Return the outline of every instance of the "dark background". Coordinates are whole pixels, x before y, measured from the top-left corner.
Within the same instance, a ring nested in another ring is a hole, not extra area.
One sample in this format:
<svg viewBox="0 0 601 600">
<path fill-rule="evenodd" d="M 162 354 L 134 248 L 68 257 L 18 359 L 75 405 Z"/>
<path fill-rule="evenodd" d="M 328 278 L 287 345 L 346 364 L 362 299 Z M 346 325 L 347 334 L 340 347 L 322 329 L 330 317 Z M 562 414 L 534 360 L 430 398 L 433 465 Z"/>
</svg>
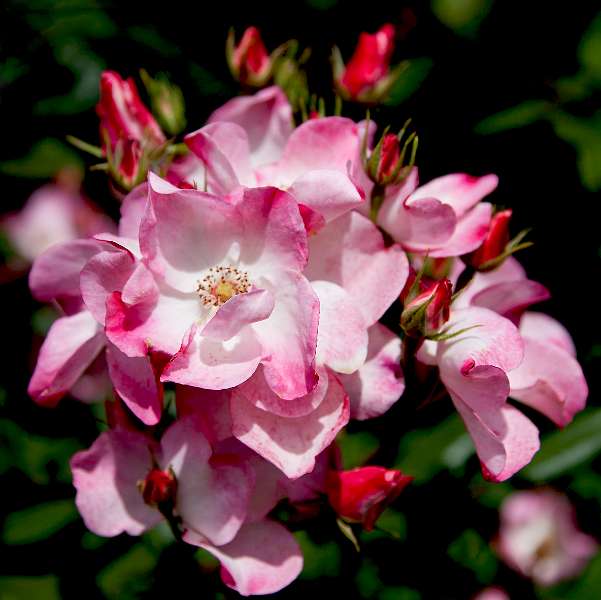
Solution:
<svg viewBox="0 0 601 600">
<path fill-rule="evenodd" d="M 348 59 L 360 31 L 374 31 L 386 20 L 397 25 L 400 33 L 393 61 L 416 59 L 416 85 L 406 84 L 403 102 L 371 111 L 378 124 L 399 127 L 410 116 L 420 139 L 418 162 L 422 182 L 449 172 L 498 173 L 501 182 L 491 201 L 514 209 L 513 232 L 531 226 L 534 246 L 519 256 L 531 277 L 547 285 L 554 296 L 541 308 L 565 324 L 573 335 L 590 387 L 590 409 L 559 438 L 542 418 L 531 415 L 551 442 L 544 459 L 580 448 L 580 455 L 566 467 L 527 471 L 498 487 L 483 481 L 474 455 L 455 462 L 440 457 L 459 434 L 448 402 L 416 412 L 409 400 L 372 424 L 353 426 L 342 443 L 350 465 L 376 454 L 407 470 L 423 468 L 427 476 L 406 490 L 389 518 L 400 540 L 377 533 L 363 536 L 363 552 L 359 556 L 325 516 L 311 525 L 302 540 L 308 568 L 302 578 L 278 595 L 283 598 L 306 598 L 310 594 L 382 599 L 467 598 L 490 583 L 504 586 L 514 598 L 601 598 L 601 563 L 596 559 L 580 581 L 540 591 L 498 562 L 488 544 L 497 530 L 499 501 L 512 489 L 548 484 L 567 492 L 576 504 L 582 528 L 601 539 L 601 484 L 596 476 L 601 425 L 597 410 L 601 362 L 599 320 L 599 175 L 601 163 L 601 128 L 598 116 L 601 76 L 583 55 L 581 38 L 597 14 L 593 4 L 507 0 L 490 3 L 483 0 L 355 3 L 332 0 L 282 3 L 97 2 L 4 1 L 0 13 L 0 170 L 2 176 L 2 213 L 18 209 L 51 172 L 52 156 L 36 156 L 33 170 L 22 159 L 41 138 L 63 139 L 67 133 L 97 144 L 96 96 L 98 73 L 105 67 L 136 77 L 139 68 L 166 72 L 185 92 L 188 131 L 200 128 L 211 111 L 239 91 L 225 64 L 224 43 L 230 25 L 240 33 L 250 23 L 259 27 L 269 50 L 291 37 L 313 50 L 308 66 L 310 88 L 332 105 L 329 53 L 334 42 Z M 89 533 L 72 512 L 73 491 L 65 468 L 69 455 L 79 447 L 87 447 L 98 433 L 97 411 L 67 399 L 53 412 L 36 407 L 25 394 L 40 319 L 31 321 L 38 307 L 29 296 L 25 278 L 6 275 L 1 290 L 3 319 L 0 424 L 0 502 L 5 544 L 0 563 L 0 598 L 163 598 L 167 595 L 208 598 L 224 592 L 213 564 L 204 557 L 200 567 L 192 550 L 170 544 L 162 534 L 104 541 Z M 102 174 L 86 173 L 85 192 L 114 217 L 119 213 Z M 540 109 L 518 110 L 507 122 L 490 116 L 532 100 Z M 344 113 L 361 119 L 362 109 L 348 105 Z M 395 442 L 378 443 L 384 433 Z"/>
</svg>

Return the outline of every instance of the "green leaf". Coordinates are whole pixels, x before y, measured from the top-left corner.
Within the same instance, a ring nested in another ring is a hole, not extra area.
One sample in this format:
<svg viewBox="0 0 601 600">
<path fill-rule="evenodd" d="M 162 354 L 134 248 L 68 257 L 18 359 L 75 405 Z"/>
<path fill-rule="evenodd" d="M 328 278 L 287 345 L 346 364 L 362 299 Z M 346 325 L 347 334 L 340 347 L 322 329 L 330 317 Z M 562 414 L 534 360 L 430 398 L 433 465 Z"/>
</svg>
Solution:
<svg viewBox="0 0 601 600">
<path fill-rule="evenodd" d="M 555 598 L 568 598 L 571 600 L 598 600 L 601 588 L 601 553 L 598 553 L 589 564 L 587 568 L 569 588 L 568 594 L 556 595 Z"/>
<path fill-rule="evenodd" d="M 383 587 L 380 579 L 378 566 L 371 559 L 365 559 L 362 563 L 355 577 L 355 581 L 357 589 L 361 597 L 366 598 L 373 598 Z"/>
<path fill-rule="evenodd" d="M 71 478 L 68 462 L 73 453 L 80 449 L 80 445 L 73 439 L 47 438 L 30 434 L 8 419 L 1 419 L 0 424 L 0 475 L 11 468 L 18 468 L 23 472 L 34 482 L 41 485 L 47 485 L 50 481 L 48 466 L 52 464 L 54 470 L 59 469 L 55 477 L 60 481 L 69 482 Z"/>
<path fill-rule="evenodd" d="M 549 434 L 542 440 L 541 449 L 530 464 L 521 472 L 524 477 L 535 482 L 544 482 L 562 475 L 577 466 L 595 457 L 601 450 L 601 409 L 589 409 L 578 416 L 574 421 L 563 430 Z"/>
<path fill-rule="evenodd" d="M 466 433 L 465 428 L 460 418 L 456 415 L 453 415 L 433 428 L 416 430 L 404 436 L 399 447 L 399 452 L 394 467 L 415 478 L 412 485 L 420 485 L 428 481 L 439 472 L 446 468 L 455 469 L 461 467 L 473 452 L 473 446 Z"/>
<path fill-rule="evenodd" d="M 416 590 L 402 586 L 388 586 L 377 595 L 378 600 L 420 600 L 422 595 Z"/>
<path fill-rule="evenodd" d="M 53 138 L 45 138 L 35 144 L 27 155 L 21 158 L 0 162 L 0 173 L 17 177 L 32 178 L 51 178 L 61 169 L 65 167 L 73 167 L 83 171 L 83 164 L 78 154 L 60 141 Z"/>
<path fill-rule="evenodd" d="M 601 83 L 601 13 L 599 13 L 593 21 L 581 39 L 578 51 L 578 55 L 580 62 L 583 67 L 592 77 L 596 82 Z"/>
<path fill-rule="evenodd" d="M 344 470 L 355 468 L 364 465 L 369 459 L 379 448 L 379 442 L 376 436 L 368 432 L 361 432 L 351 433 L 344 431 L 337 437 L 336 442 L 341 451 L 343 467 Z"/>
<path fill-rule="evenodd" d="M 142 543 L 138 543 L 133 548 L 103 569 L 99 574 L 97 578 L 98 585 L 109 600 L 126 600 L 140 597 L 141 593 L 149 589 L 151 582 L 151 574 L 157 562 L 157 556 L 147 547 Z"/>
<path fill-rule="evenodd" d="M 379 539 L 387 537 L 391 537 L 397 540 L 404 540 L 407 535 L 407 524 L 405 516 L 401 513 L 390 508 L 387 508 L 378 519 L 375 525 L 375 529 L 371 532 L 361 531 L 361 541 L 370 541 L 375 539 Z"/>
<path fill-rule="evenodd" d="M 52 575 L 32 577 L 18 577 L 0 576 L 0 600 L 60 600 L 59 581 L 57 577 Z"/>
<path fill-rule="evenodd" d="M 407 100 L 421 85 L 426 78 L 432 68 L 433 62 L 430 58 L 424 57 L 409 60 L 407 68 L 400 74 L 397 80 L 394 84 L 384 104 L 392 106 L 396 106 Z"/>
<path fill-rule="evenodd" d="M 300 546 L 304 557 L 304 565 L 301 577 L 303 579 L 319 579 L 323 577 L 335 577 L 339 575 L 341 564 L 341 553 L 338 544 L 333 541 L 318 544 L 313 541 L 305 531 L 298 531 L 294 535 Z"/>
<path fill-rule="evenodd" d="M 27 73 L 30 67 L 16 57 L 9 57 L 0 63 L 0 88 L 3 88 L 9 85 Z"/>
<path fill-rule="evenodd" d="M 8 515 L 5 521 L 3 531 L 3 540 L 7 545 L 27 544 L 48 538 L 68 524 L 79 517 L 73 501 L 69 500 L 60 500 L 34 506 Z"/>
<path fill-rule="evenodd" d="M 35 311 L 32 316 L 31 319 L 32 330 L 39 336 L 45 336 L 53 323 L 58 317 L 57 310 L 52 306 L 45 306 Z"/>
<path fill-rule="evenodd" d="M 577 163 L 582 183 L 587 188 L 592 191 L 601 189 L 601 170 L 599 166 L 601 162 L 601 113 L 590 119 L 579 118 L 561 111 L 557 111 L 552 114 L 550 119 L 556 133 L 560 138 L 569 143 L 575 148 L 578 156 Z"/>
<path fill-rule="evenodd" d="M 477 31 L 481 22 L 488 14 L 492 6 L 492 0 L 432 0 L 431 7 L 434 14 L 442 23 L 459 34 L 469 36 L 474 35 Z"/>
<path fill-rule="evenodd" d="M 336 519 L 336 523 L 339 529 L 346 539 L 350 541 L 356 551 L 356 552 L 360 552 L 360 547 L 357 539 L 351 525 L 340 518 Z"/>
<path fill-rule="evenodd" d="M 468 529 L 461 534 L 448 548 L 448 554 L 457 563 L 473 571 L 480 582 L 484 584 L 491 583 L 497 571 L 497 560 L 492 552 L 488 543 L 474 530 Z"/>
<path fill-rule="evenodd" d="M 523 127 L 531 124 L 546 117 L 552 107 L 548 102 L 541 100 L 529 100 L 515 106 L 499 112 L 486 118 L 476 125 L 475 132 L 486 135 Z"/>
</svg>

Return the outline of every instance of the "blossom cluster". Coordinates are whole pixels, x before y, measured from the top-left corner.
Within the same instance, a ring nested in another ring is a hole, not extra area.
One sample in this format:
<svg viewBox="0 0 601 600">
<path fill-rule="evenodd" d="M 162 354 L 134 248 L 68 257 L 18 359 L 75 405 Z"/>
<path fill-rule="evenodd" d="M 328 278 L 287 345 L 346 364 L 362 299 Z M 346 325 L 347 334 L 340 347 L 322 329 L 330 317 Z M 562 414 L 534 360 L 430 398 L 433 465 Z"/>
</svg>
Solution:
<svg viewBox="0 0 601 600">
<path fill-rule="evenodd" d="M 486 479 L 502 482 L 530 462 L 539 447 L 538 429 L 510 398 L 565 426 L 584 406 L 588 390 L 569 333 L 551 317 L 530 307 L 550 297 L 546 287 L 530 279 L 512 254 L 527 244 L 509 235 L 511 210 L 496 211 L 490 199 L 498 183 L 496 175 L 449 174 L 420 183 L 416 158 L 417 138 L 405 129 L 395 136 L 368 118 L 360 122 L 314 111 L 300 123 L 283 88 L 268 84 L 283 53 L 268 55 L 256 30 L 248 30 L 237 47 L 230 38 L 229 66 L 245 85 L 263 89 L 231 99 L 211 114 L 203 127 L 183 136 L 184 145 L 174 145 L 140 97 L 134 82 L 109 71 L 102 75 L 99 105 L 101 150 L 122 204 L 118 226 L 67 235 L 37 255 L 29 276 L 34 298 L 61 308 L 42 346 L 29 386 L 30 397 L 43 406 L 55 406 L 63 396 L 106 398 L 107 428 L 89 448 L 71 459 L 77 505 L 88 528 L 99 535 L 139 534 L 165 519 L 179 540 L 208 550 L 221 562 L 223 582 L 244 595 L 272 593 L 289 584 L 302 570 L 302 555 L 294 537 L 272 512 L 283 499 L 293 505 L 312 502 L 326 506 L 341 520 L 372 529 L 381 513 L 411 480 L 410 474 L 375 465 L 342 471 L 334 440 L 349 421 L 381 417 L 407 394 L 425 399 L 440 389 L 451 399 L 473 441 Z M 365 34 L 353 58 L 334 73 L 342 97 L 370 103 L 383 95 L 396 75 L 389 67 L 394 32 L 387 26 L 372 36 Z M 174 391 L 174 406 L 164 406 L 164 390 Z"/>
</svg>

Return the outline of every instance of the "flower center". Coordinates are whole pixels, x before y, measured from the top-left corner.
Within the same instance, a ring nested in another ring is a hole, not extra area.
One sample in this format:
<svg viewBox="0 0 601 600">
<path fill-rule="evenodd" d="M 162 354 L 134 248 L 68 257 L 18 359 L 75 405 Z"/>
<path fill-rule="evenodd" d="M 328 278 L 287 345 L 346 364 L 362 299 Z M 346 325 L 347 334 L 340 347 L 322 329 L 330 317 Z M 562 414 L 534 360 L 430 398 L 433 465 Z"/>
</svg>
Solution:
<svg viewBox="0 0 601 600">
<path fill-rule="evenodd" d="M 170 501 L 174 501 L 177 489 L 177 481 L 173 472 L 170 467 L 166 472 L 157 468 L 153 468 L 149 472 L 144 480 L 138 483 L 138 487 L 143 497 L 145 503 L 150 506 L 158 506 Z"/>
<path fill-rule="evenodd" d="M 250 288 L 250 284 L 247 273 L 232 266 L 219 266 L 210 268 L 206 276 L 198 282 L 196 290 L 204 306 L 208 307 L 212 306 L 219 307 L 235 295 L 248 292 Z"/>
</svg>

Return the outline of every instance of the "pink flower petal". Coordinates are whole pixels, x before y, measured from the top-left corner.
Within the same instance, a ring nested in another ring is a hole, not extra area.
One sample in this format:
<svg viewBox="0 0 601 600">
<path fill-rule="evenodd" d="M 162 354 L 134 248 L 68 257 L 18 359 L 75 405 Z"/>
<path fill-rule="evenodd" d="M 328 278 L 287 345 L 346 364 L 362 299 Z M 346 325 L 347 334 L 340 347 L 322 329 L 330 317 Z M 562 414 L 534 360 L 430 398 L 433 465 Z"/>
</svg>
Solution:
<svg viewBox="0 0 601 600">
<path fill-rule="evenodd" d="M 291 195 L 295 197 L 298 202 L 307 206 L 322 214 L 327 221 L 331 221 L 348 211 L 361 205 L 364 201 L 354 185 L 346 174 L 333 170 L 322 169 L 309 171 L 297 178 L 288 190 Z"/>
<path fill-rule="evenodd" d="M 149 174 L 150 201 L 140 227 L 140 247 L 146 263 L 155 274 L 163 277 L 166 283 L 177 290 L 188 293 L 194 292 L 203 272 L 212 267 L 222 264 L 232 246 L 234 241 L 242 239 L 242 226 L 238 212 L 234 206 L 212 195 L 194 190 L 180 190 L 171 186 L 152 173 Z"/>
<path fill-rule="evenodd" d="M 161 381 L 170 381 L 186 385 L 216 390 L 230 388 L 240 384 L 252 375 L 261 361 L 262 349 L 254 333 L 250 327 L 245 328 L 236 336 L 226 342 L 220 342 L 204 338 L 198 333 L 196 327 L 192 327 L 185 337 L 180 349 L 166 366 L 161 376 Z"/>
<path fill-rule="evenodd" d="M 118 235 L 125 238 L 138 239 L 140 224 L 144 214 L 148 196 L 148 187 L 146 183 L 143 183 L 130 192 L 123 200 L 120 207 L 121 218 L 119 222 Z"/>
<path fill-rule="evenodd" d="M 568 352 L 556 345 L 524 337 L 525 350 L 524 359 L 519 367 L 508 374 L 511 387 L 510 396 L 538 410 L 560 426 L 564 426 L 571 422 L 575 414 L 584 408 L 588 394 L 588 388 L 580 365 Z"/>
<path fill-rule="evenodd" d="M 562 349 L 572 357 L 576 357 L 576 350 L 574 344 L 570 335 L 563 325 L 548 315 L 541 313 L 530 311 L 524 314 L 520 322 L 520 331 L 523 337 L 531 339 L 547 344 L 552 344 Z"/>
<path fill-rule="evenodd" d="M 292 109 L 283 91 L 277 86 L 271 86 L 251 96 L 243 96 L 232 99 L 212 113 L 208 120 L 208 124 L 223 121 L 237 124 L 245 130 L 250 145 L 251 159 L 254 167 L 274 161 L 279 158 L 288 139 L 293 130 Z"/>
<path fill-rule="evenodd" d="M 261 361 L 267 382 L 275 393 L 287 400 L 304 396 L 312 391 L 317 382 L 315 371 L 315 359 L 319 314 L 319 301 L 309 282 L 301 275 L 290 272 L 281 274 L 277 283 L 278 287 L 274 290 L 275 306 L 270 318 L 251 325 L 262 347 L 262 356 Z"/>
<path fill-rule="evenodd" d="M 270 520 L 264 520 L 254 523 L 250 523 L 243 526 L 234 540 L 227 545 L 216 547 L 205 543 L 196 536 L 187 535 L 183 538 L 189 543 L 203 547 L 219 559 L 222 565 L 222 578 L 225 584 L 244 596 L 275 593 L 290 584 L 301 573 L 303 562 L 300 547 L 290 532 L 280 524 Z"/>
<path fill-rule="evenodd" d="M 230 411 L 230 390 L 209 390 L 193 387 L 179 385 L 176 389 L 176 402 L 178 419 L 190 415 L 194 416 L 205 437 L 212 445 L 232 437 L 232 425 Z"/>
<path fill-rule="evenodd" d="M 251 185 L 255 183 L 250 164 L 250 149 L 247 135 L 243 128 L 232 122 L 216 122 L 207 125 L 185 137 L 185 142 L 190 149 L 203 163 L 206 167 L 208 185 L 211 192 L 221 195 L 227 194 L 240 185 Z"/>
<path fill-rule="evenodd" d="M 152 440 L 141 434 L 123 430 L 113 430 L 101 434 L 89 449 L 76 453 L 70 461 L 74 485 L 77 490 L 76 505 L 87 527 L 97 535 L 106 536 L 115 536 L 123 532 L 133 535 L 138 535 L 160 522 L 162 517 L 159 511 L 146 505 L 140 492 L 137 487 L 137 482 L 144 479 L 152 466 L 150 447 L 154 447 Z"/>
<path fill-rule="evenodd" d="M 318 364 L 324 364 L 339 373 L 353 373 L 362 366 L 367 355 L 368 336 L 367 330 L 362 314 L 358 311 L 348 293 L 338 285 L 325 281 L 316 281 L 311 284 L 319 299 L 320 309 L 317 352 L 316 359 Z"/>
<path fill-rule="evenodd" d="M 68 391 L 76 382 L 94 360 L 105 344 L 105 337 L 90 313 L 86 310 L 74 315 L 59 318 L 52 325 L 40 350 L 36 366 L 28 387 L 28 393 L 37 403 L 47 406 L 54 406 Z"/>
<path fill-rule="evenodd" d="M 305 416 L 311 413 L 319 406 L 326 396 L 328 388 L 328 375 L 326 369 L 320 369 L 318 374 L 319 378 L 318 382 L 314 389 L 307 395 L 290 400 L 285 400 L 273 392 L 265 379 L 262 366 L 255 373 L 252 377 L 232 390 L 233 403 L 239 397 L 245 401 L 262 410 L 283 417 L 298 417 Z"/>
<path fill-rule="evenodd" d="M 480 177 L 476 177 L 462 173 L 456 173 L 437 178 L 418 188 L 412 195 L 412 199 L 425 198 L 435 198 L 446 204 L 451 206 L 458 217 L 462 216 L 486 196 L 496 189 L 498 182 L 498 176 L 491 174 Z"/>
<path fill-rule="evenodd" d="M 297 478 L 312 470 L 315 463 L 315 457 L 332 442 L 337 433 L 349 420 L 349 402 L 342 386 L 333 374 L 329 374 L 328 394 L 315 410 L 304 417 L 291 418 L 281 417 L 257 408 L 240 395 L 233 395 L 231 406 L 234 435 L 242 442 L 279 468 L 290 478 Z"/>
<path fill-rule="evenodd" d="M 262 289 L 254 289 L 247 293 L 235 295 L 224 303 L 206 325 L 202 328 L 201 335 L 217 341 L 225 341 L 238 334 L 244 326 L 267 319 L 271 314 L 274 308 L 274 297 L 269 291 Z"/>
<path fill-rule="evenodd" d="M 161 467 L 165 469 L 172 468 L 178 481 L 176 508 L 183 520 L 185 527 L 193 529 L 207 538 L 212 543 L 219 545 L 226 544 L 232 540 L 244 521 L 252 487 L 254 483 L 249 468 L 243 461 L 231 460 L 224 460 L 213 466 L 208 462 L 211 455 L 211 447 L 203 435 L 200 427 L 192 415 L 178 420 L 166 431 L 161 441 Z"/>
<path fill-rule="evenodd" d="M 107 346 L 106 355 L 110 377 L 117 393 L 123 400 L 131 411 L 146 425 L 154 425 L 159 422 L 162 410 L 163 392 L 162 387 L 158 382 L 150 361 L 147 357 L 128 357 L 112 344 L 108 342 Z"/>
<path fill-rule="evenodd" d="M 29 277 L 29 285 L 33 295 L 37 300 L 48 302 L 58 299 L 80 297 L 80 272 L 90 258 L 103 249 L 102 243 L 91 239 L 81 240 L 81 239 L 54 246 L 38 257 L 32 267 Z"/>
<path fill-rule="evenodd" d="M 367 357 L 364 365 L 356 372 L 350 375 L 341 375 L 340 379 L 350 399 L 351 418 L 361 420 L 376 417 L 385 413 L 401 396 L 405 387 L 405 383 L 400 365 L 401 347 L 401 342 L 400 338 L 380 323 L 376 323 L 368 330 L 369 342 Z"/>
<path fill-rule="evenodd" d="M 323 280 L 338 284 L 347 291 L 363 315 L 367 326 L 377 321 L 398 297 L 403 288 L 409 272 L 409 267 L 406 255 L 397 244 L 386 248 L 381 234 L 373 223 L 354 210 L 327 224 L 325 228 L 310 238 L 310 260 L 304 274 L 311 280 Z"/>
</svg>

